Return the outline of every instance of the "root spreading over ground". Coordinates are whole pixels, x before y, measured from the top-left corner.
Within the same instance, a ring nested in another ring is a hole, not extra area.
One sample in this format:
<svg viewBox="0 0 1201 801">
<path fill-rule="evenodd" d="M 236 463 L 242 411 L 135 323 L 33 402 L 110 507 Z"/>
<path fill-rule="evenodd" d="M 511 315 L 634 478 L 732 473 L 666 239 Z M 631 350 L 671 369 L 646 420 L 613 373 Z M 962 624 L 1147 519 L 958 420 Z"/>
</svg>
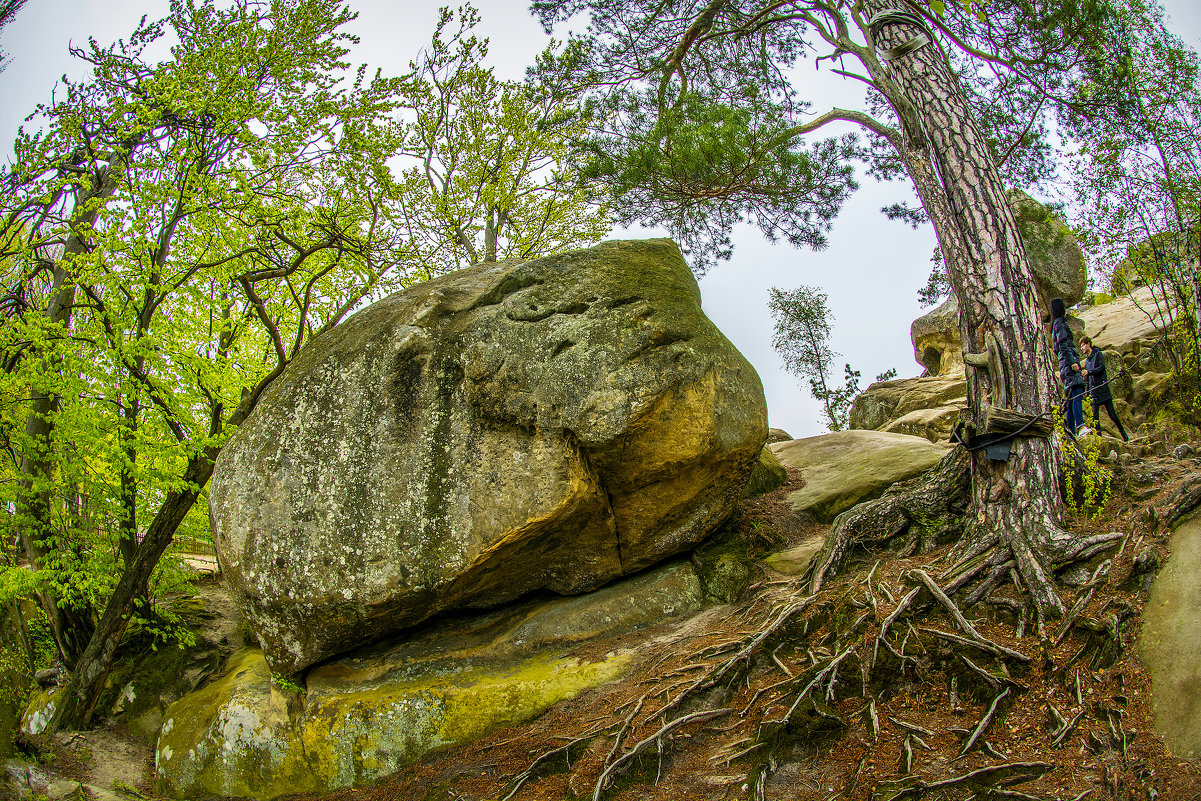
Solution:
<svg viewBox="0 0 1201 801">
<path fill-rule="evenodd" d="M 557 706 L 532 723 L 508 728 L 470 745 L 432 753 L 418 764 L 375 787 L 333 794 L 327 798 L 384 799 L 833 799 L 895 801 L 902 799 L 1184 799 L 1201 797 L 1201 768 L 1173 757 L 1152 731 L 1148 679 L 1134 649 L 1149 578 L 1167 556 L 1169 522 L 1201 503 L 1197 465 L 1166 459 L 1139 465 L 1155 489 L 1116 495 L 1105 516 L 1073 522 L 1071 555 L 1053 565 L 1065 614 L 1041 627 L 1011 555 L 1002 547 L 965 549 L 951 539 L 957 501 L 945 484 L 935 493 L 917 483 L 899 488 L 839 522 L 809 574 L 795 578 L 767 571 L 737 604 L 716 607 L 686 623 L 641 633 L 636 662 L 624 679 Z M 783 499 L 793 485 L 743 506 L 726 535 L 751 539 L 773 530 L 794 541 L 819 529 L 799 527 Z M 950 470 L 937 480 L 960 481 Z"/>
</svg>

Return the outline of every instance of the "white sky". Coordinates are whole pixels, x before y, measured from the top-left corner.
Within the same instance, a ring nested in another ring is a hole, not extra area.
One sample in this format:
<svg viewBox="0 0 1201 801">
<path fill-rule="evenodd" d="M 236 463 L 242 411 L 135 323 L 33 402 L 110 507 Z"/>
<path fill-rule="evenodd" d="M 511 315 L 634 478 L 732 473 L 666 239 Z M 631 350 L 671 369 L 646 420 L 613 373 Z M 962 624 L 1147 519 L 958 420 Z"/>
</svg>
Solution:
<svg viewBox="0 0 1201 801">
<path fill-rule="evenodd" d="M 769 287 L 792 288 L 802 283 L 822 286 L 835 319 L 832 347 L 842 355 L 833 377 L 840 382 L 843 360 L 862 372 L 861 386 L 866 387 L 876 374 L 895 366 L 901 378 L 919 375 L 921 367 L 914 361 L 908 325 L 922 313 L 915 296 L 929 273 L 934 240 L 932 230 L 914 231 L 877 213 L 881 207 L 913 197 L 906 183 L 881 184 L 865 181 L 836 222 L 827 249 L 819 253 L 766 243 L 757 230 L 749 227 L 737 234 L 733 259 L 711 270 L 701 283 L 705 311 L 759 371 L 766 392 L 771 424 L 799 437 L 823 432 L 818 406 L 794 378 L 783 371 L 771 345 L 772 321 L 766 306 Z M 0 78 L 0 140 L 7 155 L 17 128 L 38 102 L 46 102 L 60 76 L 82 77 L 84 71 L 68 55 L 69 42 L 84 44 L 90 35 L 105 44 L 130 34 L 143 13 L 154 19 L 167 14 L 167 0 L 32 0 L 3 32 L 2 48 L 12 59 Z M 350 0 L 359 17 L 350 30 L 362 39 L 349 60 L 382 68 L 385 74 L 400 74 L 434 30 L 438 2 Z M 483 18 L 478 33 L 491 39 L 489 61 L 501 77 L 518 79 L 547 39 L 528 11 L 528 0 L 475 0 Z M 854 107 L 863 94 L 853 82 L 809 71 L 800 79 L 818 114 L 833 105 Z M 1177 34 L 1194 47 L 1201 45 L 1201 5 L 1192 0 L 1169 0 L 1165 3 Z"/>
</svg>

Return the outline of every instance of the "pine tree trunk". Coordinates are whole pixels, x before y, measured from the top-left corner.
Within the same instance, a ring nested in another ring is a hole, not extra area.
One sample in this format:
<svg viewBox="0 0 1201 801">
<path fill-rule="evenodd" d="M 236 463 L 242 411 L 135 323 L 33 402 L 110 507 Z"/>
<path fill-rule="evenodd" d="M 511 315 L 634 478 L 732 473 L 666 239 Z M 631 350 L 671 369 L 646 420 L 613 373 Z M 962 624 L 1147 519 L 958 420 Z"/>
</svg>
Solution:
<svg viewBox="0 0 1201 801">
<path fill-rule="evenodd" d="M 936 43 L 930 43 L 874 69 L 888 79 L 878 83 L 900 118 L 905 135 L 925 138 L 932 161 L 917 164 L 914 177 L 922 202 L 934 222 L 959 306 L 961 336 L 966 351 L 983 352 L 995 341 L 1000 375 L 983 368 L 967 367 L 969 406 L 977 421 L 985 420 L 990 404 L 1032 416 L 1049 411 L 1058 403 L 1052 362 L 1046 345 L 1032 270 L 1005 195 L 1005 187 L 986 141 L 977 128 L 957 79 Z M 1059 487 L 1058 454 L 1048 438 L 1017 438 L 1008 462 L 989 461 L 981 451 L 974 454 L 971 502 L 966 520 L 966 548 L 977 553 L 999 545 L 1008 548 L 1042 618 L 1064 610 L 1055 588 L 1051 570 L 1077 550 L 1073 538 L 1061 529 L 1063 503 Z M 896 47 L 923 33 L 919 25 L 901 21 L 878 26 L 877 49 L 884 50 Z M 865 0 L 865 19 L 882 11 L 907 9 L 895 0 Z M 936 177 L 923 174 L 931 162 Z"/>
</svg>

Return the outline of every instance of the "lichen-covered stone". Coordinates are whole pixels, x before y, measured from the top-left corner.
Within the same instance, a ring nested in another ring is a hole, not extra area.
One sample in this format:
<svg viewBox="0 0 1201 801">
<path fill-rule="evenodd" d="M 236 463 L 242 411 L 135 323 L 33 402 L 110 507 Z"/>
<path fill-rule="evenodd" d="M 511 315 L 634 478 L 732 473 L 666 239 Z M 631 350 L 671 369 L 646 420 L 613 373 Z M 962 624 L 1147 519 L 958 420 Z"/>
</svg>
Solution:
<svg viewBox="0 0 1201 801">
<path fill-rule="evenodd" d="M 777 442 L 789 441 L 795 438 L 786 431 L 778 428 L 773 427 L 768 430 L 767 443 L 769 444 Z"/>
<path fill-rule="evenodd" d="M 1009 190 L 1008 199 L 1032 268 L 1041 307 L 1047 311 L 1051 297 L 1062 297 L 1069 307 L 1083 299 L 1087 286 L 1087 271 L 1082 252 L 1069 228 L 1054 216 L 1048 208 L 1019 190 Z M 953 295 L 948 301 L 912 323 L 911 336 L 916 360 L 932 375 L 961 376 L 963 369 L 962 351 L 957 303 Z"/>
<path fill-rule="evenodd" d="M 1133 362 L 1149 344 L 1159 339 L 1162 331 L 1166 329 L 1175 318 L 1177 311 L 1174 305 L 1166 302 L 1162 294 L 1149 287 L 1140 287 L 1127 296 L 1120 297 L 1103 304 L 1092 305 L 1080 312 L 1078 317 L 1085 323 L 1085 330 L 1096 346 L 1106 350 L 1114 349 Z M 1164 369 L 1155 366 L 1151 358 L 1142 361 L 1142 370 Z"/>
<path fill-rule="evenodd" d="M 850 429 L 885 430 L 894 422 L 914 412 L 944 408 L 966 408 L 966 382 L 961 374 L 957 376 L 932 376 L 875 382 L 854 399 L 850 415 Z M 940 439 L 919 431 L 897 431 L 926 437 L 933 440 Z"/>
<path fill-rule="evenodd" d="M 787 479 L 786 469 L 774 454 L 765 446 L 760 452 L 743 494 L 744 497 L 756 497 L 773 491 L 784 485 Z"/>
<path fill-rule="evenodd" d="M 957 406 L 944 406 L 931 409 L 913 410 L 890 422 L 880 430 L 887 432 L 903 434 L 922 437 L 932 442 L 948 442 L 953 428 L 966 404 Z"/>
<path fill-rule="evenodd" d="M 769 446 L 784 465 L 802 470 L 805 486 L 787 496 L 794 511 L 822 522 L 831 522 L 841 512 L 862 501 L 877 497 L 893 484 L 914 476 L 936 465 L 950 449 L 949 444 L 937 444 L 921 437 L 875 431 L 849 430 L 801 439 Z"/>
<path fill-rule="evenodd" d="M 764 559 L 764 563 L 770 568 L 786 575 L 797 576 L 803 575 L 808 569 L 813 556 L 821 551 L 825 540 L 824 534 L 807 539 L 795 546 L 786 550 L 772 554 Z"/>
<path fill-rule="evenodd" d="M 752 367 L 703 315 L 696 282 L 674 242 L 608 242 L 591 249 L 531 261 L 482 264 L 441 277 L 379 301 L 310 343 L 266 392 L 252 415 L 223 449 L 210 488 L 211 518 L 226 579 L 245 596 L 247 613 L 274 671 L 287 674 L 448 609 L 496 606 L 538 589 L 575 594 L 645 568 L 700 541 L 728 516 L 743 489 L 768 430 L 762 387 Z"/>
<path fill-rule="evenodd" d="M 688 562 L 678 562 L 582 596 L 524 603 L 504 610 L 445 621 L 358 651 L 318 667 L 306 677 L 303 697 L 292 695 L 273 685 L 270 670 L 261 652 L 252 648 L 235 655 L 225 676 L 175 703 L 169 710 L 155 751 L 159 788 L 170 797 L 242 796 L 263 799 L 301 792 L 316 793 L 367 784 L 403 768 L 434 747 L 476 739 L 496 729 L 531 719 L 552 705 L 623 674 L 632 652 L 616 648 L 597 658 L 572 655 L 574 644 L 614 636 L 701 609 L 702 587 Z"/>
<path fill-rule="evenodd" d="M 1151 594 L 1145 610 L 1138 651 L 1150 675 L 1155 729 L 1177 758 L 1192 759 L 1201 758 L 1201 621 L 1196 613 L 1198 600 L 1201 596 L 1201 515 L 1195 515 L 1179 526 L 1172 535 L 1170 557 L 1151 586 Z"/>
<path fill-rule="evenodd" d="M 37 735 L 45 732 L 57 708 L 57 701 L 54 697 L 60 688 L 55 686 L 47 689 L 36 690 L 31 693 L 21 717 L 20 730 L 28 735 Z"/>
</svg>

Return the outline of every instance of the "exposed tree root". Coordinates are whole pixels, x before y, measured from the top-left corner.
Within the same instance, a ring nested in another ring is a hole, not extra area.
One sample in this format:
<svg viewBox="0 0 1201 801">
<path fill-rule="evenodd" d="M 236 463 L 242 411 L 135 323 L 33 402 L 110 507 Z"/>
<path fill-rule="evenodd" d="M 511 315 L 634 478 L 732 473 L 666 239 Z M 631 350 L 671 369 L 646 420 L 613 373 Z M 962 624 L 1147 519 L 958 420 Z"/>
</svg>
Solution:
<svg viewBox="0 0 1201 801">
<path fill-rule="evenodd" d="M 810 593 L 814 575 L 799 580 L 775 574 L 751 590 L 744 605 L 714 608 L 690 626 L 640 642 L 629 679 L 597 690 L 523 728 L 521 736 L 504 735 L 509 757 L 501 769 L 486 739 L 463 756 L 438 758 L 421 789 L 451 781 L 462 798 L 542 801 L 584 796 L 604 801 L 729 798 L 876 801 L 924 798 L 1130 798 L 1145 756 L 1148 731 L 1143 685 L 1119 686 L 1133 659 L 1124 655 L 1132 628 L 1126 622 L 1137 607 L 1129 599 L 1146 584 L 1130 580 L 1162 559 L 1164 540 L 1130 512 L 1128 537 L 1105 531 L 1074 537 L 1048 535 L 1051 557 L 1041 563 L 1048 581 L 1063 583 L 1057 593 L 1065 614 L 1037 640 L 1032 636 L 1038 615 L 1027 577 L 1000 532 L 901 559 L 894 554 L 916 541 L 905 528 L 894 535 L 893 555 L 854 553 L 858 547 L 885 545 L 884 539 L 849 539 L 842 564 L 828 571 L 818 593 Z M 1170 787 L 1170 780 L 1155 778 L 1156 788 Z M 424 797 L 424 790 L 395 797 Z"/>
<path fill-rule="evenodd" d="M 1016 574 L 1033 607 L 1033 615 L 1040 634 L 1045 633 L 1046 620 L 1063 618 L 1068 612 L 1057 589 L 1054 573 L 1074 564 L 1089 559 L 1123 536 L 1119 531 L 1078 539 L 1049 521 L 993 521 L 975 536 L 960 537 L 964 527 L 963 514 L 970 500 L 971 454 L 959 447 L 946 456 L 939 465 L 917 478 L 895 486 L 879 499 L 862 503 L 841 514 L 835 521 L 820 554 L 813 561 L 808 577 L 810 593 L 815 593 L 841 569 L 852 551 L 874 547 L 903 535 L 907 538 L 899 553 L 904 557 L 916 550 L 929 550 L 950 537 L 959 537 L 958 545 L 951 552 L 956 564 L 944 573 L 945 595 L 951 595 L 975 580 L 977 584 L 964 601 L 969 606 L 986 599 L 1008 576 Z M 1192 496 L 1185 491 L 1181 503 L 1187 506 Z M 1197 502 L 1201 504 L 1201 482 L 1198 482 Z"/>
<path fill-rule="evenodd" d="M 813 561 L 809 578 L 810 593 L 816 593 L 827 579 L 837 574 L 850 549 L 882 543 L 911 530 L 921 531 L 910 540 L 919 543 L 923 551 L 933 550 L 940 538 L 957 531 L 957 519 L 967 507 L 970 481 L 970 454 L 961 447 L 949 453 L 938 465 L 917 478 L 893 486 L 879 499 L 862 503 L 844 512 L 837 517 L 821 552 Z"/>
<path fill-rule="evenodd" d="M 1166 509 L 1161 517 L 1165 526 L 1171 528 L 1177 522 L 1197 508 L 1201 506 L 1201 478 L 1196 478 L 1181 485 L 1165 505 Z"/>
<path fill-rule="evenodd" d="M 1049 764 L 1041 762 L 1011 763 L 986 767 L 958 777 L 936 782 L 926 782 L 913 775 L 882 786 L 872 798 L 878 801 L 899 801 L 921 797 L 938 790 L 961 786 L 977 790 L 987 790 L 1012 786 L 1031 781 L 1040 777 L 1053 767 Z"/>
</svg>

